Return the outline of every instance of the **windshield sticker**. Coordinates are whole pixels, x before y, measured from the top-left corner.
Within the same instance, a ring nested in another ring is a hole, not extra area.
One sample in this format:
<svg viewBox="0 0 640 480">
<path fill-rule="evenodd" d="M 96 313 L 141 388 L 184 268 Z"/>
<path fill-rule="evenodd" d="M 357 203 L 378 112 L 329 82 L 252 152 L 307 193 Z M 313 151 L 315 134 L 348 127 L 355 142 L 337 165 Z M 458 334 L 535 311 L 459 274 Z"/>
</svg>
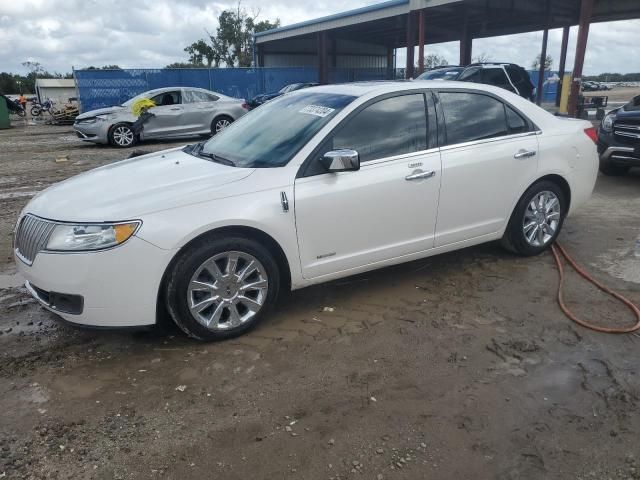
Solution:
<svg viewBox="0 0 640 480">
<path fill-rule="evenodd" d="M 299 113 L 303 113 L 313 115 L 320 117 L 325 117 L 331 114 L 335 109 L 327 107 L 315 105 L 308 105 L 299 111 Z"/>
</svg>

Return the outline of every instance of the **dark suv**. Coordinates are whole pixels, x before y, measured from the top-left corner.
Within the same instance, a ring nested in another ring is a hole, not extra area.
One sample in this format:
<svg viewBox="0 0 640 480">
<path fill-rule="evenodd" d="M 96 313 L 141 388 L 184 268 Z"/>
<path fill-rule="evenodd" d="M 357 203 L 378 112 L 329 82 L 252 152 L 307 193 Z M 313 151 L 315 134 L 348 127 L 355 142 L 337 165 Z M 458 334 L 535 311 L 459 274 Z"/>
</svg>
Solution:
<svg viewBox="0 0 640 480">
<path fill-rule="evenodd" d="M 418 80 L 451 80 L 471 82 L 486 84 L 497 86 L 513 92 L 523 97 L 533 101 L 535 96 L 535 89 L 526 70 L 518 65 L 507 63 L 477 63 L 462 67 L 450 66 L 437 68 L 427 71 L 415 79 Z"/>
<path fill-rule="evenodd" d="M 627 173 L 631 167 L 636 166 L 640 167 L 640 96 L 637 96 L 624 106 L 608 113 L 603 120 L 598 131 L 598 152 L 600 156 L 600 171 L 607 175 L 621 175 Z"/>
</svg>

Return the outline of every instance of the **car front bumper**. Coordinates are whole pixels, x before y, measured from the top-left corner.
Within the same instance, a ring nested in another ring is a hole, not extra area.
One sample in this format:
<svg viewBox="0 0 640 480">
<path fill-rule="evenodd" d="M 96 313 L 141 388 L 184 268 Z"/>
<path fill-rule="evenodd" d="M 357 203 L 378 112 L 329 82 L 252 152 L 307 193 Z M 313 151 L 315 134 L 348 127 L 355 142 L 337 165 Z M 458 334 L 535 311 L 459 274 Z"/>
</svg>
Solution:
<svg viewBox="0 0 640 480">
<path fill-rule="evenodd" d="M 618 141 L 613 133 L 606 132 L 600 128 L 598 132 L 598 140 L 597 144 L 600 161 L 613 163 L 621 165 L 636 166 L 640 166 L 640 141 L 635 142 L 627 140 L 623 141 Z"/>
<path fill-rule="evenodd" d="M 108 134 L 110 126 L 109 122 L 97 120 L 98 121 L 92 123 L 86 122 L 78 122 L 74 123 L 73 127 L 76 134 L 81 140 L 86 141 L 103 144 L 109 144 Z"/>
<path fill-rule="evenodd" d="M 95 327 L 131 327 L 152 325 L 156 323 L 156 314 L 158 294 L 165 269 L 175 252 L 171 250 L 164 250 L 134 236 L 121 246 L 103 251 L 75 253 L 39 252 L 31 265 L 27 265 L 14 253 L 16 265 L 26 281 L 25 286 L 34 298 L 43 306 L 70 323 Z"/>
</svg>

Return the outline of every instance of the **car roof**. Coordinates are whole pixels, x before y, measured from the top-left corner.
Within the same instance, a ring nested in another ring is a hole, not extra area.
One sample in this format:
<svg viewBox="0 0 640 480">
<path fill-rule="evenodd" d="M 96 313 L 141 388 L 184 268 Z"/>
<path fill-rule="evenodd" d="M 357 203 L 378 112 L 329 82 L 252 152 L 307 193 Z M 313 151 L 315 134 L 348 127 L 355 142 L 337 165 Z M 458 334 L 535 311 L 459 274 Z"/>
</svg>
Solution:
<svg viewBox="0 0 640 480">
<path fill-rule="evenodd" d="M 418 88 L 435 88 L 439 89 L 452 88 L 470 90 L 483 90 L 494 93 L 503 93 L 504 89 L 489 85 L 466 82 L 461 82 L 449 80 L 417 80 L 379 81 L 369 81 L 324 85 L 312 87 L 294 92 L 290 94 L 308 94 L 312 92 L 348 95 L 358 97 L 373 94 L 381 94 L 407 90 L 414 90 Z"/>
</svg>

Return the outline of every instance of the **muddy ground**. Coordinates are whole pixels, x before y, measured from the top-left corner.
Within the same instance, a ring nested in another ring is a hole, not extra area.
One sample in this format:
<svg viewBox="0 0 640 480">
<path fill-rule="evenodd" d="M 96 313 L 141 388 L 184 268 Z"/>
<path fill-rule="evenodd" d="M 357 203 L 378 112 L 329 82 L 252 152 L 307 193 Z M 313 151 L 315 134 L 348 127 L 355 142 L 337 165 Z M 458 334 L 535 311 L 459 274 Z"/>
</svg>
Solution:
<svg viewBox="0 0 640 480">
<path fill-rule="evenodd" d="M 640 479 L 640 338 L 633 335 L 605 335 L 586 330 L 567 321 L 556 304 L 557 273 L 549 253 L 537 258 L 518 258 L 490 244 L 294 292 L 252 334 L 224 343 L 200 344 L 170 329 L 135 332 L 84 331 L 66 327 L 30 300 L 19 284 L 11 258 L 11 231 L 17 214 L 34 192 L 79 172 L 122 158 L 129 152 L 79 143 L 69 127 L 29 126 L 0 133 L 0 478 L 123 479 L 145 478 L 278 479 Z M 640 303 L 640 258 L 633 254 L 640 231 L 640 170 L 625 177 L 600 177 L 590 203 L 567 220 L 561 240 L 595 276 Z M 630 314 L 571 273 L 566 297 L 580 315 L 612 325 L 633 321 Z M 166 142 L 139 147 L 156 150 L 174 145 Z"/>
</svg>

